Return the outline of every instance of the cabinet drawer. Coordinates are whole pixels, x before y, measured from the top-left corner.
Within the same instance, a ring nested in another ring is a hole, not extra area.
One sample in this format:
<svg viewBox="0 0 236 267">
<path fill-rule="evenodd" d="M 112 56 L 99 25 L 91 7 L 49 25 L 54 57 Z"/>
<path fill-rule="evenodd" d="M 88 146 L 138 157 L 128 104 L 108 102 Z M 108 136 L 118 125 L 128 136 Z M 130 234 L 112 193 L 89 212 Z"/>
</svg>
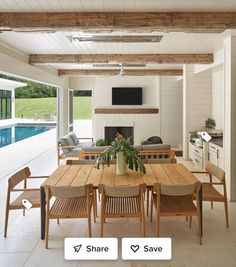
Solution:
<svg viewBox="0 0 236 267">
<path fill-rule="evenodd" d="M 209 144 L 209 150 L 213 152 L 217 153 L 218 146 L 214 144 L 210 143 Z"/>
<path fill-rule="evenodd" d="M 196 157 L 193 159 L 193 163 L 196 168 L 200 170 L 204 169 L 203 168 L 203 165 L 202 158 Z"/>
<path fill-rule="evenodd" d="M 201 148 L 194 146 L 193 153 L 198 156 L 201 157 L 202 157 L 202 153 L 203 153 Z"/>
</svg>

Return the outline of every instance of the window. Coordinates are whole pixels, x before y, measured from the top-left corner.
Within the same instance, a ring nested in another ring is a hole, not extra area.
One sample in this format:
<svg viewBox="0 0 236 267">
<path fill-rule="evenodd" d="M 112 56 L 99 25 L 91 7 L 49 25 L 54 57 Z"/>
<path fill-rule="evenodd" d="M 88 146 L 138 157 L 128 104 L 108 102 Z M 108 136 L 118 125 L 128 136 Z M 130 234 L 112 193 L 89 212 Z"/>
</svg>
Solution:
<svg viewBox="0 0 236 267">
<path fill-rule="evenodd" d="M 0 90 L 0 119 L 10 119 L 11 117 L 11 91 L 4 90 Z"/>
</svg>

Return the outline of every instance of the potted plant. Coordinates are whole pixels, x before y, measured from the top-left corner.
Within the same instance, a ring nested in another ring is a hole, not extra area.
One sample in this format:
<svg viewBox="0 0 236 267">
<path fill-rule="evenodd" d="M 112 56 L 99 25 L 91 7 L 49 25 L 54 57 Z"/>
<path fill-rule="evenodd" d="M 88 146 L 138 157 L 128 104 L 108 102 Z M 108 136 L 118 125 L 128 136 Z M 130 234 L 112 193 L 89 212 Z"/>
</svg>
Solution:
<svg viewBox="0 0 236 267">
<path fill-rule="evenodd" d="M 205 119 L 205 128 L 210 129 L 214 129 L 216 125 L 216 123 L 214 119 L 210 118 L 209 117 L 206 121 Z"/>
<path fill-rule="evenodd" d="M 143 173 L 147 173 L 145 167 L 141 158 L 138 154 L 138 150 L 132 146 L 131 138 L 126 139 L 128 140 L 122 139 L 118 139 L 118 138 L 111 142 L 111 144 L 109 148 L 108 148 L 97 158 L 96 167 L 99 168 L 101 162 L 106 163 L 110 166 L 110 161 L 116 159 L 116 173 L 119 175 L 124 175 L 126 172 L 126 167 L 127 165 L 129 169 L 139 171 Z"/>
<path fill-rule="evenodd" d="M 108 146 L 108 142 L 104 139 L 98 139 L 95 144 L 97 146 Z"/>
</svg>

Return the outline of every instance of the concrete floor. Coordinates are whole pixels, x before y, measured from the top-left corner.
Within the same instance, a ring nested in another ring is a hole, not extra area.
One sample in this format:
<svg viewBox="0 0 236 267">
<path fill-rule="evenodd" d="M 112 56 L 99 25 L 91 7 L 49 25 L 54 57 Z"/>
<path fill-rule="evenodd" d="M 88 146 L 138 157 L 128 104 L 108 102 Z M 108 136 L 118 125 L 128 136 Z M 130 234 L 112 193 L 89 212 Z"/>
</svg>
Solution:
<svg viewBox="0 0 236 267">
<path fill-rule="evenodd" d="M 209 203 L 204 203 L 204 227 L 203 246 L 199 245 L 196 233 L 196 224 L 194 219 L 192 229 L 189 228 L 184 218 L 161 218 L 161 237 L 171 237 L 173 242 L 173 259 L 170 261 L 123 261 L 120 254 L 118 261 L 65 261 L 64 256 L 63 245 L 65 237 L 88 237 L 86 220 L 82 219 L 73 219 L 61 220 L 59 226 L 54 221 L 50 223 L 49 247 L 48 251 L 44 248 L 45 244 L 40 238 L 40 209 L 33 209 L 27 212 L 24 218 L 21 211 L 11 211 L 7 239 L 3 238 L 3 230 L 6 195 L 7 176 L 1 177 L 0 184 L 0 267 L 43 267 L 47 266 L 54 267 L 69 266 L 82 267 L 104 267 L 113 265 L 119 267 L 155 267 L 153 266 L 197 267 L 201 266 L 208 267 L 219 267 L 223 266 L 227 267 L 236 266 L 236 203 L 229 203 L 230 228 L 226 230 L 223 204 L 215 204 L 214 209 L 210 209 Z M 109 219 L 105 225 L 104 232 L 104 237 L 118 237 L 120 250 L 121 252 L 121 237 L 137 237 L 141 236 L 141 227 L 139 221 L 134 219 Z M 47 141 L 53 145 L 33 158 L 33 160 L 28 160 L 27 164 L 31 169 L 33 175 L 42 174 L 44 175 L 52 173 L 56 166 L 56 151 L 55 146 L 52 142 L 53 136 Z M 147 237 L 154 237 L 156 232 L 156 225 L 155 220 L 151 223 L 148 216 L 146 220 Z M 99 217 L 96 223 L 92 223 L 92 233 L 94 237 L 99 237 L 100 233 L 99 229 Z M 21 155 L 30 153 L 31 150 L 23 150 L 15 155 L 15 160 L 20 159 Z M 177 162 L 182 162 L 192 170 L 191 162 L 186 162 L 179 158 Z M 42 181 L 37 181 L 38 186 Z"/>
</svg>

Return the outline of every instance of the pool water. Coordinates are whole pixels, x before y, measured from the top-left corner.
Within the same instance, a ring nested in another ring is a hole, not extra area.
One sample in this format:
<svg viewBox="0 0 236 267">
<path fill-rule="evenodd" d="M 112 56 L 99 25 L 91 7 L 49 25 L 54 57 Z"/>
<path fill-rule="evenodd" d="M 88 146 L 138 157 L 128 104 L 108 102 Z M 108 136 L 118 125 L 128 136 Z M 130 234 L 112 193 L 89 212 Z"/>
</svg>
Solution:
<svg viewBox="0 0 236 267">
<path fill-rule="evenodd" d="M 52 129 L 56 127 L 50 126 L 39 126 L 41 125 L 35 126 L 36 125 L 32 126 L 14 126 L 2 129 L 0 129 L 0 148 L 22 140 L 34 136 Z"/>
</svg>

